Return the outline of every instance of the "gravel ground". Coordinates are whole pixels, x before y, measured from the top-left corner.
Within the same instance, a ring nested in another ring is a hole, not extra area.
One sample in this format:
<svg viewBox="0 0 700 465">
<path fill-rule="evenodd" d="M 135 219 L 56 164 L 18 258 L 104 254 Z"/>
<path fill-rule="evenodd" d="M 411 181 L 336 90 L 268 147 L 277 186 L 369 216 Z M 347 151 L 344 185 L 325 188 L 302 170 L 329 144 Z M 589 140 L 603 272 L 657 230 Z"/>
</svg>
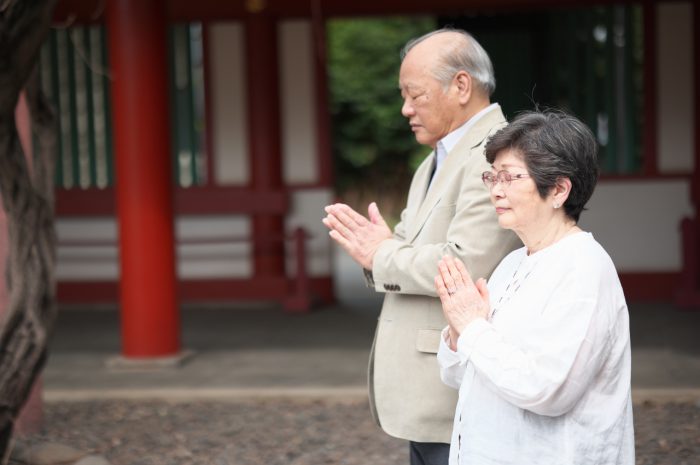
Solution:
<svg viewBox="0 0 700 465">
<path fill-rule="evenodd" d="M 223 402 L 203 402 L 181 403 L 130 401 L 94 401 L 45 404 L 45 431 L 24 442 L 44 441 L 57 442 L 91 453 L 104 455 L 113 465 L 364 465 L 404 465 L 409 462 L 406 442 L 386 436 L 371 421 L 367 401 L 267 399 Z M 660 403 L 646 402 L 635 406 L 635 423 L 638 465 L 700 465 L 700 403 Z"/>
</svg>

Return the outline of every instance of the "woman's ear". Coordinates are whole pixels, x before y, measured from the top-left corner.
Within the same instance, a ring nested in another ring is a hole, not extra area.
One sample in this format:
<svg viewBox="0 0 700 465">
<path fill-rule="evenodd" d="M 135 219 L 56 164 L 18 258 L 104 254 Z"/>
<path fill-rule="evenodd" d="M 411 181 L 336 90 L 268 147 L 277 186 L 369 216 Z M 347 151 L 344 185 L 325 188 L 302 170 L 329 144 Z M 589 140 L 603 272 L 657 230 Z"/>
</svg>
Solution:
<svg viewBox="0 0 700 465">
<path fill-rule="evenodd" d="M 553 208 L 557 209 L 558 208 L 564 205 L 571 191 L 572 185 L 570 178 L 566 177 L 561 177 L 557 179 L 555 186 L 552 189 L 552 200 Z"/>
<path fill-rule="evenodd" d="M 458 99 L 461 104 L 467 104 L 471 97 L 472 91 L 472 77 L 466 72 L 462 70 L 457 73 L 454 78 L 454 82 L 458 93 Z"/>
</svg>

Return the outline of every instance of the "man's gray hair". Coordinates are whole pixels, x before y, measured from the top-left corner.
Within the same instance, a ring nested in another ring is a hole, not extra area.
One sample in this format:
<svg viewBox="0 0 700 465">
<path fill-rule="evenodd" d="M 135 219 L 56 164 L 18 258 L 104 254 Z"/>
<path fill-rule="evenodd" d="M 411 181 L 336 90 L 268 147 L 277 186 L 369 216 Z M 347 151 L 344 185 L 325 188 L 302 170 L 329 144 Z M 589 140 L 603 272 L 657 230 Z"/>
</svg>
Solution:
<svg viewBox="0 0 700 465">
<path fill-rule="evenodd" d="M 476 82 L 477 86 L 489 96 L 493 94 L 496 85 L 492 63 L 487 53 L 472 35 L 461 29 L 443 28 L 411 40 L 405 45 L 401 52 L 402 61 L 411 49 L 428 38 L 442 33 L 451 32 L 460 34 L 463 40 L 455 40 L 453 46 L 439 51 L 440 58 L 438 67 L 432 71 L 434 76 L 442 85 L 446 90 L 458 71 L 466 71 Z"/>
</svg>

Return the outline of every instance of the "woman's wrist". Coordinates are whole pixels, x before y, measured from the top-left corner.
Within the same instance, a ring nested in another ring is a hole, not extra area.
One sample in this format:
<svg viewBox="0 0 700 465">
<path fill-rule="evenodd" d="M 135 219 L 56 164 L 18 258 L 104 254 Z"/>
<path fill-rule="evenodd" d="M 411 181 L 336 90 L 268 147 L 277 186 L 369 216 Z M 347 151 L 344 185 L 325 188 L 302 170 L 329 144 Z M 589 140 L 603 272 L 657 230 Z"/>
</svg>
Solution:
<svg viewBox="0 0 700 465">
<path fill-rule="evenodd" d="M 452 351 L 456 351 L 457 349 L 457 342 L 459 337 L 459 333 L 451 326 L 450 325 L 448 332 L 448 345 Z"/>
</svg>

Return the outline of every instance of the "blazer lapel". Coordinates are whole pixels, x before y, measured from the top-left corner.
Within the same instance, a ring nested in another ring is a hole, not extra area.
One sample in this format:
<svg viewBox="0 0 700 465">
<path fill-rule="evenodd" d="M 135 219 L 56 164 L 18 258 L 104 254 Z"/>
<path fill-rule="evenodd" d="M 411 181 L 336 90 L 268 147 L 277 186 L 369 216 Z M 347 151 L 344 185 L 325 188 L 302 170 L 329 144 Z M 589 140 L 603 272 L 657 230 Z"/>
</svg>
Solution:
<svg viewBox="0 0 700 465">
<path fill-rule="evenodd" d="M 417 215 L 411 225 L 407 239 L 409 242 L 413 241 L 425 224 L 431 211 L 439 201 L 446 186 L 450 185 L 450 180 L 461 173 L 460 167 L 464 162 L 464 157 L 471 156 L 471 150 L 481 144 L 487 136 L 496 130 L 501 128 L 506 121 L 500 107 L 498 107 L 484 115 L 466 133 L 449 153 L 432 181 L 432 184 L 419 207 Z M 428 178 L 423 184 L 427 189 Z M 434 151 L 431 156 L 435 156 Z"/>
</svg>

